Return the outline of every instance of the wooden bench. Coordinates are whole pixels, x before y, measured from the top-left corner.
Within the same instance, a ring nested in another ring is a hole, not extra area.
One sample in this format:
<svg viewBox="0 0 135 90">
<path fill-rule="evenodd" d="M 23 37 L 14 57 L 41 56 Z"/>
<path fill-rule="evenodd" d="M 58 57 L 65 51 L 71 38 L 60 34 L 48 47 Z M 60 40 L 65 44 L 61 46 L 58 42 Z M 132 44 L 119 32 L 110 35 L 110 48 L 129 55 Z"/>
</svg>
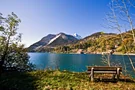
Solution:
<svg viewBox="0 0 135 90">
<path fill-rule="evenodd" d="M 114 75 L 114 79 L 116 75 L 117 76 L 117 80 L 119 80 L 120 74 L 122 71 L 122 67 L 114 67 L 110 66 L 112 67 L 106 66 L 89 66 L 86 68 L 88 68 L 87 72 L 91 74 L 90 75 L 91 81 L 94 81 L 94 74 L 96 73 L 109 74 L 114 74 L 115 76 Z"/>
</svg>

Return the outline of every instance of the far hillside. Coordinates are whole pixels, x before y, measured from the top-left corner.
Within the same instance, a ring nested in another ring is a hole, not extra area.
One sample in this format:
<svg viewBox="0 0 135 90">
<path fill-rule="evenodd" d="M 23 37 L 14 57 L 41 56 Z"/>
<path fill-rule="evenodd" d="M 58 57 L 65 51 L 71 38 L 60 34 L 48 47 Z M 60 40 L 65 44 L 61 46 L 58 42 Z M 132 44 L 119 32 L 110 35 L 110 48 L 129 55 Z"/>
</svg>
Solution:
<svg viewBox="0 0 135 90">
<path fill-rule="evenodd" d="M 132 35 L 131 31 L 127 31 L 127 32 L 122 33 L 122 35 L 124 39 L 122 42 L 120 35 L 121 34 L 109 33 L 98 32 L 86 37 L 85 38 L 78 41 L 77 43 L 64 46 L 60 46 L 55 48 L 54 52 L 72 53 L 77 53 L 80 48 L 84 53 L 96 53 L 109 52 L 110 50 L 114 50 L 116 54 L 117 53 L 125 53 L 124 44 L 128 47 L 127 48 L 128 52 L 133 53 L 135 52 L 135 48 L 133 42 Z"/>
</svg>

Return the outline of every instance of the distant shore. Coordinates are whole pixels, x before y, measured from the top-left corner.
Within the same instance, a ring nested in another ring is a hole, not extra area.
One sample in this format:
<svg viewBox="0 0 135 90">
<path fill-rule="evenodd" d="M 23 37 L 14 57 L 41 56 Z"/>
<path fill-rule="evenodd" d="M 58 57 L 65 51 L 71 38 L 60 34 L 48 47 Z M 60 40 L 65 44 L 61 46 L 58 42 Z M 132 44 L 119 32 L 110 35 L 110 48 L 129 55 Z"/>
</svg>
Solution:
<svg viewBox="0 0 135 90">
<path fill-rule="evenodd" d="M 119 52 L 115 52 L 111 55 L 135 55 L 135 53 L 125 53 Z M 107 52 L 92 52 L 90 53 L 84 52 L 84 54 L 110 54 Z"/>
<path fill-rule="evenodd" d="M 49 53 L 62 54 L 80 54 L 82 53 L 78 53 L 68 52 L 69 53 L 61 52 L 27 52 L 30 53 Z M 126 54 L 128 53 L 123 54 L 122 52 L 115 52 L 111 55 L 135 55 L 135 53 L 130 53 Z M 103 54 L 103 52 L 93 52 L 89 53 L 85 52 L 82 54 Z M 106 51 L 106 53 L 107 53 L 107 52 Z"/>
<path fill-rule="evenodd" d="M 126 54 L 120 53 L 114 53 L 114 55 L 135 55 L 135 53 L 124 53 Z"/>
</svg>

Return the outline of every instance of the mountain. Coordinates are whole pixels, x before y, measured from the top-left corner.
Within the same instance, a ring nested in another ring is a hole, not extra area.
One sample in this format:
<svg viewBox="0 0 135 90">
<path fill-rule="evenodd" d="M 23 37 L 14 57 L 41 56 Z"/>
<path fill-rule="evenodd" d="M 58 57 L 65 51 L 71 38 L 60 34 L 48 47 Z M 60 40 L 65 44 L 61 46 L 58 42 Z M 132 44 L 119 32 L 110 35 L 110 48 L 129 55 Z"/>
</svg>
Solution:
<svg viewBox="0 0 135 90">
<path fill-rule="evenodd" d="M 42 39 L 35 43 L 29 46 L 28 50 L 30 51 L 34 51 L 35 50 L 48 44 L 48 42 L 56 36 L 57 35 L 52 34 L 48 34 L 48 35 L 42 38 Z"/>
<path fill-rule="evenodd" d="M 70 44 L 75 42 L 78 41 L 74 36 L 65 34 L 66 33 L 61 33 L 57 34 L 53 39 L 51 39 L 47 45 L 48 46 L 54 47 L 57 46 Z"/>
<path fill-rule="evenodd" d="M 84 38 L 84 39 L 93 38 L 98 38 L 102 36 L 105 36 L 116 35 L 116 33 L 105 33 L 101 32 L 98 32 L 94 33 Z"/>
<path fill-rule="evenodd" d="M 50 48 L 48 49 L 53 48 L 57 46 L 60 46 L 69 44 L 74 43 L 78 41 L 78 39 L 71 35 L 69 35 L 64 33 L 60 33 L 55 35 L 54 34 L 50 34 L 44 37 L 39 41 L 31 45 L 28 49 L 30 51 L 35 51 L 40 50 L 41 51 L 43 49 L 48 48 L 46 49 Z"/>
<path fill-rule="evenodd" d="M 105 33 L 101 32 L 97 32 L 95 33 L 94 33 L 82 39 L 77 41 L 76 43 L 67 45 L 62 47 L 56 47 L 54 52 L 65 53 L 76 53 L 79 51 L 77 50 L 82 50 L 82 52 L 87 53 L 103 52 L 107 50 L 110 50 L 115 48 L 115 44 L 116 46 L 121 44 L 120 42 L 121 40 L 118 34 L 112 33 Z"/>
<path fill-rule="evenodd" d="M 79 40 L 83 38 L 79 35 L 75 33 L 73 36 Z"/>
</svg>

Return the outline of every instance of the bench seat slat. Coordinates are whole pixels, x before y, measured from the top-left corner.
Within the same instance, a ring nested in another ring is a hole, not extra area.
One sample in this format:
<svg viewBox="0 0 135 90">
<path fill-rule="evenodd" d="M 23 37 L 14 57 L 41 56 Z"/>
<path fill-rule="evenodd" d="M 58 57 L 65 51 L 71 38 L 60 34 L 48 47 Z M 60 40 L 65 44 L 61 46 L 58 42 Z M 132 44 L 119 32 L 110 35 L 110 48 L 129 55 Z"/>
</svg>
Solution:
<svg viewBox="0 0 135 90">
<path fill-rule="evenodd" d="M 88 71 L 91 71 L 91 68 L 94 68 L 94 71 L 102 71 L 100 70 L 107 71 L 116 71 L 118 69 L 116 68 L 120 68 L 120 71 L 122 71 L 122 67 L 92 67 L 88 67 Z"/>
<path fill-rule="evenodd" d="M 101 73 L 104 74 L 102 73 L 107 74 L 116 74 L 118 72 L 114 71 L 94 71 L 94 73 Z M 87 73 L 91 73 L 91 71 L 87 71 Z"/>
<path fill-rule="evenodd" d="M 115 70 L 103 70 L 105 69 L 95 70 L 94 68 L 94 71 L 117 71 L 117 69 Z M 90 70 L 92 69 L 88 70 L 86 71 L 92 71 Z M 120 71 L 122 71 L 121 69 Z"/>
</svg>

